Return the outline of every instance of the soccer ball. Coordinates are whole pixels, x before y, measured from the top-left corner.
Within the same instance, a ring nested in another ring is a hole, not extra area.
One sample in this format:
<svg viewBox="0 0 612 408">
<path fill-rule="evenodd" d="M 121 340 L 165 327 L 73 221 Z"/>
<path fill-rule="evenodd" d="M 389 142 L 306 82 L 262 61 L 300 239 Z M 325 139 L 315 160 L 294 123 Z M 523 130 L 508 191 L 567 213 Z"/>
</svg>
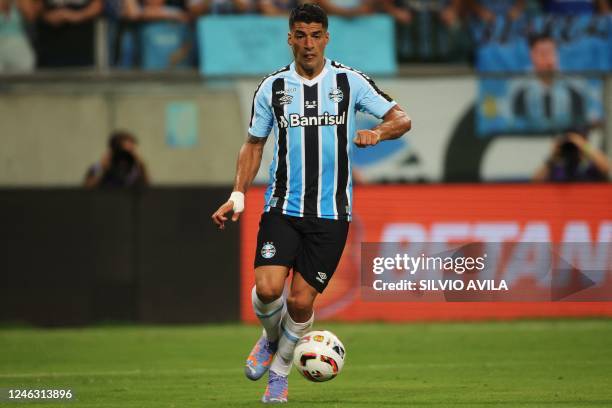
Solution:
<svg viewBox="0 0 612 408">
<path fill-rule="evenodd" d="M 328 331 L 312 331 L 303 336 L 297 343 L 294 353 L 294 364 L 298 371 L 307 379 L 314 382 L 324 382 L 335 378 L 342 369 L 344 362 L 346 352 L 344 346 L 338 338 L 332 333 Z"/>
</svg>

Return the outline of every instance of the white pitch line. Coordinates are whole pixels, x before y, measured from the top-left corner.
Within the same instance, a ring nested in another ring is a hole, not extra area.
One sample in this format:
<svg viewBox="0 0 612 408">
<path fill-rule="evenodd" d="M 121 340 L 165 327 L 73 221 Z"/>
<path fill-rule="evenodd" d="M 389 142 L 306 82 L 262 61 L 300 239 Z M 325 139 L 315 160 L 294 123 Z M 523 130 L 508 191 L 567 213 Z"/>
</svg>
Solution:
<svg viewBox="0 0 612 408">
<path fill-rule="evenodd" d="M 242 372 L 243 368 L 193 368 L 195 369 L 171 370 L 134 370 L 114 371 L 80 372 L 59 372 L 55 373 L 51 372 L 23 373 L 0 373 L 0 378 L 27 378 L 50 377 L 54 378 L 73 377 L 110 376 L 136 376 L 159 375 L 223 373 Z M 412 363 L 392 364 L 350 365 L 347 370 L 352 371 L 375 370 L 384 370 L 402 368 L 424 368 L 428 367 L 439 368 L 482 367 L 494 368 L 499 367 L 541 365 L 536 361 L 510 361 L 506 362 L 492 362 L 456 363 Z M 558 363 L 565 365 L 569 364 L 586 365 L 610 365 L 612 362 L 607 363 L 600 361 L 568 361 Z"/>
</svg>

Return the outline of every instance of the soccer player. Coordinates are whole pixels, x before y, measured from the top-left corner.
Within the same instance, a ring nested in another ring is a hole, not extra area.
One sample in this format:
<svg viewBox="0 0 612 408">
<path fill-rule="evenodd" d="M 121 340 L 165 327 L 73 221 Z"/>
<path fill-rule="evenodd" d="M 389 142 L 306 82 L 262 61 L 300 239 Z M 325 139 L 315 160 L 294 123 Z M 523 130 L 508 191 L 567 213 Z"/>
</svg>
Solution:
<svg viewBox="0 0 612 408">
<path fill-rule="evenodd" d="M 318 5 L 304 4 L 292 10 L 289 21 L 288 43 L 293 52 L 294 62 L 264 78 L 255 91 L 248 136 L 239 153 L 234 190 L 228 200 L 211 216 L 220 229 L 228 219 L 228 213 L 233 210 L 232 221 L 237 221 L 244 208 L 244 195 L 258 171 L 265 142 L 270 132 L 274 130 L 275 145 L 274 158 L 270 168 L 270 182 L 265 195 L 265 204 L 258 233 L 255 260 L 255 285 L 252 291 L 253 308 L 263 327 L 263 333 L 246 360 L 245 375 L 252 380 L 258 380 L 269 370 L 268 386 L 261 401 L 268 403 L 287 402 L 288 381 L 295 344 L 311 328 L 314 319 L 313 305 L 317 295 L 325 290 L 338 264 L 347 238 L 352 205 L 351 158 L 354 146 L 364 148 L 386 140 L 398 138 L 410 129 L 411 122 L 407 114 L 366 75 L 324 57 L 325 48 L 329 41 L 328 18 Z M 355 116 L 357 109 L 383 119 L 382 123 L 370 130 L 355 131 Z M 287 297 L 283 298 L 284 283 L 291 270 L 293 275 Z"/>
</svg>

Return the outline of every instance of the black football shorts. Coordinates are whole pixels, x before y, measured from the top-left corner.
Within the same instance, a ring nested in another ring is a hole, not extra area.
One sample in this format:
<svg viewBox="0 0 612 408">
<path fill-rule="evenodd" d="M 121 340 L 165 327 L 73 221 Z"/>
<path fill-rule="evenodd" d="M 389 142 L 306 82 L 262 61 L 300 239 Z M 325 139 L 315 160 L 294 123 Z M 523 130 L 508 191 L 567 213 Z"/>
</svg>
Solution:
<svg viewBox="0 0 612 408">
<path fill-rule="evenodd" d="M 347 238 L 349 226 L 349 222 L 344 220 L 334 220 L 311 217 L 295 217 L 275 212 L 264 212 L 260 220 L 255 261 L 255 267 L 267 265 L 281 265 L 286 266 L 301 274 L 304 279 L 308 283 L 321 294 L 331 279 L 340 260 Z"/>
</svg>

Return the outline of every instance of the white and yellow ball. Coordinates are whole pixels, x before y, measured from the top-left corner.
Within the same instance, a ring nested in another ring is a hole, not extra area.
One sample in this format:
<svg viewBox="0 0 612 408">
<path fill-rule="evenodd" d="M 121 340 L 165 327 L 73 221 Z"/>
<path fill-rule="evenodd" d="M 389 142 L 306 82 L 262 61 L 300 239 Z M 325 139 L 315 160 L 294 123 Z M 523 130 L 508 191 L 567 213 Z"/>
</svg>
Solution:
<svg viewBox="0 0 612 408">
<path fill-rule="evenodd" d="M 329 331 L 311 331 L 303 336 L 297 343 L 294 353 L 294 364 L 298 371 L 307 379 L 314 382 L 323 382 L 328 381 L 336 377 L 343 368 L 346 352 L 343 344 L 334 334 Z"/>
</svg>

